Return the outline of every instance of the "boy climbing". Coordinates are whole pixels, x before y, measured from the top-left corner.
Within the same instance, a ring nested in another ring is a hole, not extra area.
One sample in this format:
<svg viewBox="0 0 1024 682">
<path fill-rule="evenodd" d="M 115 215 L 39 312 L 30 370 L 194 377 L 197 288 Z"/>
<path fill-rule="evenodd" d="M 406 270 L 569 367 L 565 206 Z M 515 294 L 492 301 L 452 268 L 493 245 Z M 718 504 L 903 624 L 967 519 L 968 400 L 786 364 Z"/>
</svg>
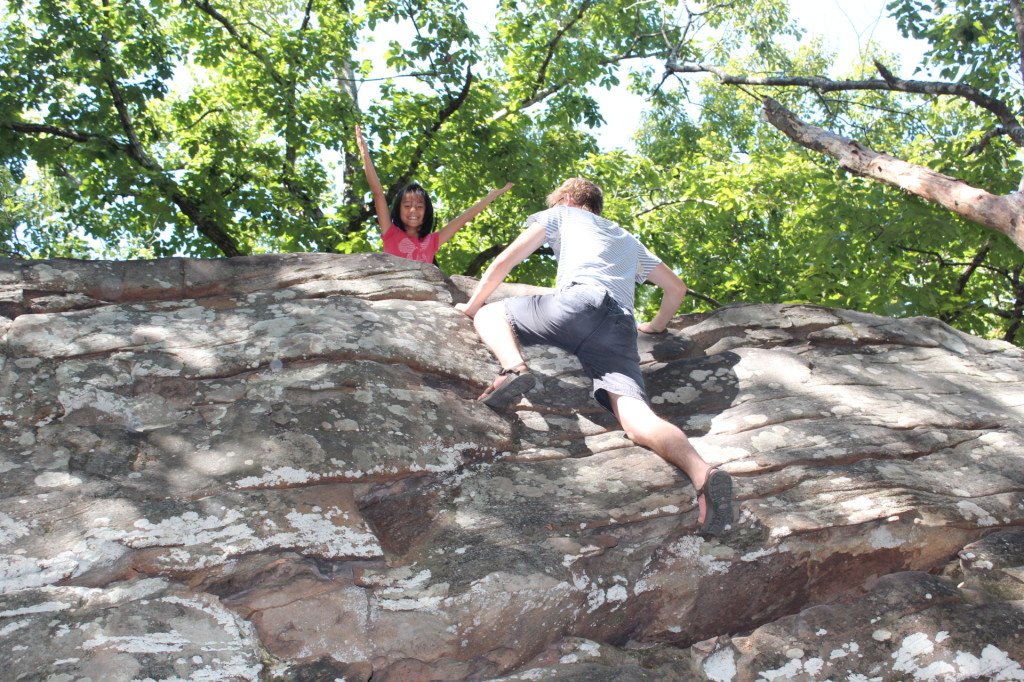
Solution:
<svg viewBox="0 0 1024 682">
<path fill-rule="evenodd" d="M 433 264 L 438 249 L 460 229 L 481 212 L 499 196 L 514 186 L 510 182 L 501 189 L 493 189 L 482 199 L 438 231 L 433 231 L 434 223 L 433 207 L 429 196 L 423 187 L 415 183 L 406 186 L 399 192 L 389 209 L 384 190 L 376 172 L 368 147 L 358 123 L 355 127 L 357 143 L 363 161 L 366 177 L 371 189 L 385 253 Z"/>
<path fill-rule="evenodd" d="M 676 274 L 632 235 L 601 215 L 604 195 L 598 186 L 582 177 L 567 180 L 547 198 L 548 209 L 527 217 L 526 228 L 488 267 L 467 303 L 455 306 L 474 320 L 476 331 L 498 359 L 501 370 L 479 399 L 490 406 L 502 410 L 536 384 L 518 345 L 552 344 L 576 355 L 592 382 L 595 400 L 614 414 L 629 438 L 682 470 L 690 479 L 698 493 L 699 521 L 703 534 L 718 535 L 732 522 L 732 477 L 725 471 L 708 465 L 695 450 L 682 430 L 655 414 L 647 399 L 636 343 L 638 330 L 650 334 L 663 333 L 686 295 L 688 289 Z M 515 267 L 546 242 L 552 247 L 558 264 L 555 293 L 512 298 L 486 305 L 486 299 Z M 649 280 L 664 291 L 659 310 L 652 320 L 637 327 L 633 314 L 635 284 Z"/>
</svg>

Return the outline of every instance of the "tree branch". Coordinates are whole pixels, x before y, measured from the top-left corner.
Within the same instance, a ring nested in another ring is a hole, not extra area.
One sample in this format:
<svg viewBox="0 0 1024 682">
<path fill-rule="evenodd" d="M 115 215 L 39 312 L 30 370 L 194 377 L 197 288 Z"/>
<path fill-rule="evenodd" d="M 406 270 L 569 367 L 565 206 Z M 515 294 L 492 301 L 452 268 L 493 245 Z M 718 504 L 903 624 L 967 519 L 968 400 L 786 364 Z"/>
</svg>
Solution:
<svg viewBox="0 0 1024 682">
<path fill-rule="evenodd" d="M 289 73 L 287 77 L 277 81 L 286 92 L 287 111 L 286 118 L 286 134 L 283 141 L 285 146 L 284 161 L 280 179 L 282 185 L 301 206 L 304 214 L 316 227 L 320 226 L 324 219 L 324 212 L 311 195 L 308 189 L 298 183 L 295 168 L 298 152 L 295 140 L 302 134 L 296 130 L 298 119 L 296 102 L 298 78 L 295 74 L 295 55 L 288 55 L 286 50 L 286 62 Z M 307 0 L 304 16 L 299 29 L 299 33 L 305 41 L 312 20 L 313 0 Z"/>
<path fill-rule="evenodd" d="M 118 119 L 129 141 L 125 148 L 126 153 L 141 166 L 145 169 L 160 172 L 164 171 L 159 164 L 146 152 L 137 135 L 132 117 L 122 96 L 118 82 L 111 76 L 107 76 L 105 81 L 118 115 Z"/>
<path fill-rule="evenodd" d="M 474 258 L 461 274 L 470 277 L 478 278 L 490 260 L 503 251 L 510 244 L 497 244 L 489 247 L 476 255 Z M 531 256 L 554 256 L 553 250 L 548 246 L 543 246 L 535 251 Z"/>
<path fill-rule="evenodd" d="M 236 41 L 241 48 L 256 59 L 263 65 L 274 82 L 280 84 L 284 81 L 283 77 L 277 72 L 269 58 L 256 48 L 252 44 L 225 15 L 220 12 L 207 0 L 197 0 L 192 3 L 194 7 L 211 17 L 225 29 Z"/>
<path fill-rule="evenodd" d="M 541 102 L 564 89 L 578 82 L 571 78 L 567 78 L 542 90 L 537 90 L 529 97 L 521 99 L 514 107 L 507 107 L 500 110 L 491 117 L 490 121 L 495 122 L 503 120 L 515 112 L 523 110 Z M 631 59 L 640 59 L 650 57 L 655 55 L 626 53 L 622 55 L 599 61 L 597 66 L 609 66 L 616 65 Z"/>
<path fill-rule="evenodd" d="M 930 81 L 910 81 L 897 78 L 876 60 L 875 65 L 884 79 L 854 80 L 834 80 L 820 77 L 756 76 L 727 74 L 721 67 L 712 64 L 684 65 L 668 63 L 665 68 L 672 73 L 709 73 L 717 77 L 722 84 L 783 87 L 802 87 L 822 92 L 850 90 L 868 90 L 902 92 L 927 95 L 943 95 L 959 97 L 967 100 L 995 115 L 1010 138 L 1019 146 L 1024 147 L 1024 127 L 1006 104 L 966 84 Z"/>
<path fill-rule="evenodd" d="M 532 91 L 516 103 L 500 110 L 491 117 L 490 122 L 500 121 L 517 111 L 521 111 L 541 102 L 577 82 L 574 78 L 567 78 L 543 88 L 548 69 L 558 50 L 559 45 L 567 32 L 580 21 L 592 6 L 594 2 L 585 2 L 580 5 L 579 10 L 570 21 L 558 29 L 547 45 L 544 58 L 534 80 Z M 629 59 L 649 58 L 665 54 L 665 48 L 654 51 L 635 50 L 637 45 L 641 45 L 646 38 L 653 38 L 660 34 L 639 33 L 630 38 L 632 45 L 621 54 L 597 61 L 597 67 L 615 66 Z"/>
<path fill-rule="evenodd" d="M 1006 235 L 1024 251 L 1024 195 L 1017 193 L 1001 196 L 973 187 L 960 180 L 940 174 L 926 167 L 913 164 L 874 151 L 855 141 L 806 123 L 772 98 L 764 98 L 763 111 L 768 121 L 795 142 L 807 148 L 827 155 L 837 160 L 841 168 L 857 175 L 871 178 L 904 190 L 925 200 L 939 205 L 968 220 Z"/>
<path fill-rule="evenodd" d="M 466 266 L 461 274 L 470 277 L 479 278 L 487 263 L 496 256 L 508 246 L 507 244 L 497 244 L 489 247 L 478 253 L 468 265 Z"/>
<path fill-rule="evenodd" d="M 970 147 L 965 153 L 966 156 L 970 156 L 981 153 L 989 144 L 994 139 L 1006 134 L 1005 130 L 1000 126 L 997 127 L 985 133 L 981 139 Z"/>
<path fill-rule="evenodd" d="M 98 142 L 107 147 L 124 153 L 128 153 L 128 146 L 111 138 L 97 134 L 80 132 L 47 124 L 36 124 L 8 121 L 0 121 L 0 127 L 15 132 L 26 134 L 45 134 L 81 143 Z"/>
<path fill-rule="evenodd" d="M 984 247 L 979 251 L 968 265 L 964 269 L 959 276 L 956 293 L 961 294 L 965 291 L 970 278 L 983 262 L 991 250 L 990 244 L 986 243 Z"/>
<path fill-rule="evenodd" d="M 703 294 L 687 286 L 687 296 L 701 300 L 707 303 L 715 309 L 723 307 L 723 304 L 710 296 Z"/>
<path fill-rule="evenodd" d="M 313 200 L 308 190 L 296 182 L 294 169 L 297 158 L 297 151 L 294 141 L 296 134 L 294 130 L 295 120 L 295 94 L 297 79 L 281 73 L 275 66 L 269 57 L 246 37 L 231 20 L 213 6 L 209 0 L 196 0 L 192 5 L 219 24 L 232 36 L 243 51 L 251 56 L 261 64 L 272 81 L 282 88 L 287 88 L 288 115 L 286 126 L 288 133 L 284 137 L 284 162 L 281 170 L 280 181 L 283 187 L 302 205 L 304 214 L 316 225 L 322 223 L 324 216 L 323 210 Z M 311 25 L 314 6 L 313 0 L 307 0 L 299 30 L 304 35 Z M 289 67 L 294 66 L 293 60 L 288 60 Z"/>
<path fill-rule="evenodd" d="M 6 121 L 0 121 L 0 128 L 31 135 L 49 135 L 85 144 L 90 143 L 97 143 L 112 150 L 122 153 L 149 171 L 148 178 L 162 196 L 173 203 L 195 225 L 197 230 L 206 237 L 228 257 L 244 255 L 234 238 L 207 216 L 200 205 L 185 194 L 177 184 L 150 159 L 154 166 L 145 166 L 134 154 L 131 145 L 100 135 L 75 131 L 44 124 L 34 124 Z"/>
<path fill-rule="evenodd" d="M 965 99 L 995 115 L 1002 125 L 1009 137 L 1019 146 L 1024 147 L 1024 127 L 1005 103 L 967 84 L 930 81 L 903 80 L 896 77 L 885 67 L 878 60 L 874 60 L 874 64 L 892 90 L 916 94 L 953 96 Z"/>
<path fill-rule="evenodd" d="M 540 67 L 537 73 L 531 94 L 522 100 L 527 101 L 533 98 L 538 92 L 546 79 L 546 73 L 562 39 L 565 35 L 574 25 L 580 21 L 590 7 L 591 3 L 589 0 L 580 4 L 576 13 L 569 21 L 557 30 L 553 38 L 548 43 L 546 51 Z M 515 108 L 522 109 L 522 102 Z"/>
<path fill-rule="evenodd" d="M 116 111 L 120 126 L 128 140 L 125 152 L 141 166 L 146 169 L 160 172 L 163 170 L 155 160 L 148 155 L 140 141 L 136 131 L 132 116 L 125 102 L 115 75 L 114 65 L 110 57 L 111 53 L 109 31 L 104 31 L 100 37 L 99 63 L 104 82 L 109 92 Z M 109 8 L 104 1 L 104 10 Z"/>
<path fill-rule="evenodd" d="M 690 202 L 695 203 L 701 203 L 716 207 L 720 204 L 711 200 L 692 197 L 682 197 L 682 198 L 666 200 L 652 205 L 633 214 L 632 218 L 636 219 L 645 215 L 667 207 Z"/>
<path fill-rule="evenodd" d="M 969 277 L 975 270 L 984 270 L 1012 281 L 1011 271 L 1005 269 L 986 264 L 983 261 L 991 249 L 988 243 L 982 248 L 982 253 L 976 254 L 972 261 L 967 263 L 956 261 L 949 261 L 941 254 L 935 251 L 912 247 L 905 244 L 897 244 L 898 248 L 903 251 L 930 257 L 930 261 L 936 261 L 940 267 L 960 267 L 964 268 L 958 281 L 966 283 L 963 278 L 965 274 Z M 958 289 L 958 294 L 963 292 Z"/>
<path fill-rule="evenodd" d="M 361 84 L 379 81 L 389 81 L 401 78 L 412 78 L 435 77 L 439 77 L 439 72 L 435 71 L 416 71 L 401 74 L 397 74 L 372 78 L 336 78 L 336 82 L 348 84 Z"/>
<path fill-rule="evenodd" d="M 1015 299 L 1010 318 L 1012 322 L 1007 328 L 1003 338 L 1010 343 L 1017 343 L 1016 337 L 1024 322 L 1024 288 L 1021 284 L 1021 274 L 1024 264 L 1018 264 L 1014 270 L 1012 279 L 1013 289 L 1015 295 Z"/>
<path fill-rule="evenodd" d="M 313 9 L 314 11 L 314 0 L 308 0 L 305 9 L 303 21 L 300 27 L 300 33 L 308 30 L 311 24 Z"/>
<path fill-rule="evenodd" d="M 471 67 L 467 67 L 465 80 L 462 90 L 454 97 L 448 103 L 439 113 L 437 118 L 421 137 L 413 153 L 409 168 L 388 194 L 389 201 L 399 189 L 410 182 L 418 168 L 427 149 L 445 122 L 465 103 L 471 88 L 474 78 L 472 74 Z"/>
</svg>

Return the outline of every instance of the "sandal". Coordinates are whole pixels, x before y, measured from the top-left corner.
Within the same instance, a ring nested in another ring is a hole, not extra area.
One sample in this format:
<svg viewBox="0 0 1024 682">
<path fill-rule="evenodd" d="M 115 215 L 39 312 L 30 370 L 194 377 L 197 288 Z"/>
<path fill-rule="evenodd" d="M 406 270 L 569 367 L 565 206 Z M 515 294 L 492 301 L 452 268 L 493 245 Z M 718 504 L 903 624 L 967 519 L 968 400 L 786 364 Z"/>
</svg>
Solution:
<svg viewBox="0 0 1024 682">
<path fill-rule="evenodd" d="M 536 385 L 536 378 L 523 362 L 514 367 L 523 367 L 519 370 L 512 368 L 502 368 L 495 379 L 496 383 L 499 376 L 506 378 L 499 384 L 492 383 L 491 387 L 479 398 L 488 407 L 496 409 L 506 409 L 512 401 L 526 393 Z"/>
<path fill-rule="evenodd" d="M 726 472 L 717 468 L 711 468 L 702 487 L 698 492 L 698 497 L 705 496 L 705 518 L 699 530 L 703 534 L 713 536 L 720 535 L 732 521 L 733 512 L 732 507 L 732 477 Z"/>
</svg>

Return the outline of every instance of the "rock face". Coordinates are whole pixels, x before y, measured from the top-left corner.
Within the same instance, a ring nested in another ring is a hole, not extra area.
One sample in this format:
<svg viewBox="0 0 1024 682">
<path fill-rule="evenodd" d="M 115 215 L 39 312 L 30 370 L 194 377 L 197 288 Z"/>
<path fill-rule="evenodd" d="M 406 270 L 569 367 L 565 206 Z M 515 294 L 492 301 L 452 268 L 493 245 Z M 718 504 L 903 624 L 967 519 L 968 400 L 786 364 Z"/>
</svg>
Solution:
<svg viewBox="0 0 1024 682">
<path fill-rule="evenodd" d="M 472 281 L 447 278 L 432 266 L 376 253 L 349 256 L 289 255 L 217 260 L 169 259 L 145 262 L 0 261 L 0 634 L 0 662 L 9 680 L 455 680 L 1024 680 L 1024 353 L 1007 344 L 970 337 L 930 318 L 898 320 L 812 306 L 748 305 L 677 317 L 669 334 L 639 339 L 654 409 L 685 429 L 707 460 L 732 472 L 742 506 L 732 529 L 712 542 L 697 536 L 694 491 L 682 473 L 627 440 L 595 402 L 574 358 L 548 346 L 525 350 L 541 381 L 515 408 L 502 415 L 474 401 L 497 367 L 454 302 L 464 299 Z M 494 298 L 535 290 L 505 285 Z"/>
</svg>

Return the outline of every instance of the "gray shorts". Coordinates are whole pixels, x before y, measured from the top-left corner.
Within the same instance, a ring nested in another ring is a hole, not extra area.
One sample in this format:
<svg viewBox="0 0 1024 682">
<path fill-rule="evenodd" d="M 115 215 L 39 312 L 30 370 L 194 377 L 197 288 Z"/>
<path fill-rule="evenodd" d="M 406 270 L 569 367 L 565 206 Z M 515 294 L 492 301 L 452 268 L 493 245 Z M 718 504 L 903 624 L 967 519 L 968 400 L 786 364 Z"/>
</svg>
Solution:
<svg viewBox="0 0 1024 682">
<path fill-rule="evenodd" d="M 623 309 L 604 288 L 591 285 L 572 284 L 552 294 L 509 298 L 504 301 L 506 315 L 521 345 L 553 345 L 575 355 L 586 373 L 593 381 L 593 395 L 602 406 L 612 412 L 608 392 L 647 401 L 637 345 L 637 331 L 634 316 Z"/>
</svg>

